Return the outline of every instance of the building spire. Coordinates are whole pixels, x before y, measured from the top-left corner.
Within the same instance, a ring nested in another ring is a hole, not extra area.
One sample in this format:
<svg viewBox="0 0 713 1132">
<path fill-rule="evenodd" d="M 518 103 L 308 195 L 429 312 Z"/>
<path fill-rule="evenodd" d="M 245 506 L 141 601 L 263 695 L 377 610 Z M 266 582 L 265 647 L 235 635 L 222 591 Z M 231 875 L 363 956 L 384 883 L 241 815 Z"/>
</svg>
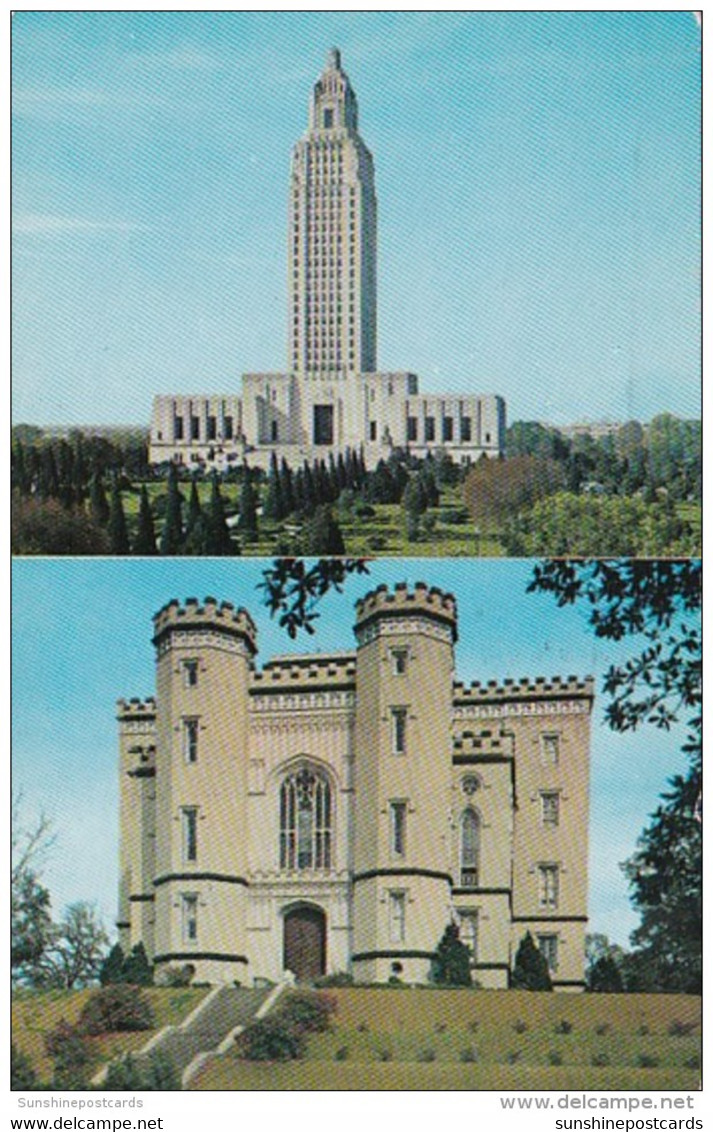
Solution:
<svg viewBox="0 0 713 1132">
<path fill-rule="evenodd" d="M 339 49 L 335 47 L 331 47 L 327 53 L 326 68 L 328 70 L 341 70 L 341 54 Z"/>
</svg>

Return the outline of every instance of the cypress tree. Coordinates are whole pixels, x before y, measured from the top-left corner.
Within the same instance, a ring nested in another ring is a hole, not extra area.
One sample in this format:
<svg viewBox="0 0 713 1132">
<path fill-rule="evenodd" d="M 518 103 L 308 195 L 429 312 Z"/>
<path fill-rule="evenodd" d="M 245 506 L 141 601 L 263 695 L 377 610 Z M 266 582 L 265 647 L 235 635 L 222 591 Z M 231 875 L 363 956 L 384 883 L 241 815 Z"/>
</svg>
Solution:
<svg viewBox="0 0 713 1132">
<path fill-rule="evenodd" d="M 157 553 L 156 540 L 153 517 L 146 487 L 144 483 L 141 488 L 139 514 L 136 534 L 132 550 L 134 555 L 141 556 L 155 556 Z"/>
<path fill-rule="evenodd" d="M 189 556 L 199 556 L 204 553 L 205 533 L 205 522 L 200 501 L 196 480 L 192 478 L 188 509 L 188 513 L 184 540 L 182 548 L 182 553 Z"/>
<path fill-rule="evenodd" d="M 305 461 L 303 473 L 303 489 L 302 512 L 306 515 L 312 515 L 318 502 L 316 494 L 314 476 L 311 467 Z"/>
<path fill-rule="evenodd" d="M 118 983 L 123 981 L 123 970 L 125 959 L 123 951 L 118 942 L 111 949 L 109 953 L 103 961 L 99 974 L 99 981 L 102 986 Z"/>
<path fill-rule="evenodd" d="M 165 516 L 161 539 L 160 549 L 161 555 L 176 555 L 180 553 L 181 546 L 183 539 L 182 512 L 182 497 L 179 490 L 176 465 L 172 462 L 169 466 L 167 485 L 167 496 Z"/>
<path fill-rule="evenodd" d="M 343 556 L 345 552 L 344 540 L 339 525 L 335 519 L 328 503 L 317 507 L 313 517 L 308 523 L 305 529 L 304 538 L 305 553 L 310 555 L 331 556 Z"/>
<path fill-rule="evenodd" d="M 153 969 L 148 959 L 143 943 L 137 943 L 124 961 L 121 974 L 121 981 L 136 986 L 153 986 Z"/>
<path fill-rule="evenodd" d="M 122 556 L 130 554 L 130 549 L 127 528 L 118 476 L 113 481 L 111 494 L 110 509 L 107 531 L 109 537 L 111 553 L 117 556 Z"/>
<path fill-rule="evenodd" d="M 27 470 L 23 445 L 20 439 L 17 439 L 12 446 L 12 469 L 11 473 L 12 481 L 12 486 L 24 494 L 28 492 L 29 488 L 27 476 Z"/>
<path fill-rule="evenodd" d="M 103 526 L 108 522 L 109 516 L 109 505 L 107 501 L 103 480 L 101 472 L 97 471 L 92 478 L 90 486 L 90 515 L 93 521 Z"/>
<path fill-rule="evenodd" d="M 455 986 L 470 986 L 472 982 L 470 966 L 470 953 L 468 947 L 460 941 L 458 925 L 452 921 L 447 926 L 437 948 L 432 962 L 431 975 L 432 980 L 436 985 Z"/>
<path fill-rule="evenodd" d="M 295 511 L 295 497 L 292 470 L 283 456 L 281 463 L 280 472 L 280 491 L 282 499 L 283 518 Z"/>
<path fill-rule="evenodd" d="M 257 497 L 247 465 L 245 465 L 240 500 L 240 513 L 238 527 L 245 537 L 246 542 L 256 542 L 258 534 Z"/>
<path fill-rule="evenodd" d="M 228 556 L 235 553 L 226 522 L 223 501 L 219 487 L 217 475 L 214 471 L 211 482 L 211 496 L 208 510 L 205 520 L 205 536 L 203 554 L 210 556 Z"/>
<path fill-rule="evenodd" d="M 552 991 L 552 984 L 548 966 L 544 957 L 537 947 L 529 930 L 518 947 L 511 979 L 511 988 L 538 991 Z"/>
<path fill-rule="evenodd" d="M 263 510 L 265 517 L 279 522 L 284 516 L 284 507 L 282 498 L 281 487 L 276 455 L 273 450 L 271 458 L 266 495 Z"/>
</svg>

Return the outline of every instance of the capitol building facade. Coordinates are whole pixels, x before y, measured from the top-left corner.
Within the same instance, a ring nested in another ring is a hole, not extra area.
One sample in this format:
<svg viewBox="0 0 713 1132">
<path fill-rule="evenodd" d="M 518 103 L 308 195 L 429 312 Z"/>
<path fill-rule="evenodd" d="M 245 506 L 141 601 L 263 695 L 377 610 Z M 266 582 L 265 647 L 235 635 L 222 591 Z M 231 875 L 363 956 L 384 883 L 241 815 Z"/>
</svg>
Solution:
<svg viewBox="0 0 713 1132">
<path fill-rule="evenodd" d="M 400 448 L 418 457 L 441 451 L 460 464 L 504 453 L 505 403 L 499 395 L 421 394 L 417 375 L 409 371 L 381 372 L 377 369 L 377 205 L 373 157 L 359 134 L 357 100 L 336 48 L 330 50 L 324 70 L 313 89 L 308 130 L 294 147 L 290 174 L 288 257 L 288 359 L 285 373 L 244 373 L 241 393 L 198 395 L 162 395 L 155 397 L 150 433 L 150 460 L 154 463 L 173 461 L 195 468 L 222 469 L 244 460 L 251 466 L 268 467 L 273 453 L 294 467 L 349 450 L 362 450 L 368 469 Z"/>
</svg>

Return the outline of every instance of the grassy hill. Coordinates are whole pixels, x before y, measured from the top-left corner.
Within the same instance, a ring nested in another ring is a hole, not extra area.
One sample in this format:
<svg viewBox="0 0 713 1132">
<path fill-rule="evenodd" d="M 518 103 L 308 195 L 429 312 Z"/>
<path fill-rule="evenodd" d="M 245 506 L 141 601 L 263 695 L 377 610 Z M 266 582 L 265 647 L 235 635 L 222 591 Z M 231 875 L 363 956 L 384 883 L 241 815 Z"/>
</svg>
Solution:
<svg viewBox="0 0 713 1132">
<path fill-rule="evenodd" d="M 699 1089 L 701 1000 L 692 996 L 544 994 L 455 990 L 352 988 L 329 991 L 338 1005 L 330 1032 L 311 1035 L 304 1060 L 284 1063 L 250 1063 L 231 1054 L 212 1060 L 190 1087 L 198 1089 L 351 1089 L 360 1090 L 423 1089 L 443 1090 L 512 1089 Z"/>
<path fill-rule="evenodd" d="M 72 1024 L 76 1022 L 84 1004 L 95 991 L 89 989 L 76 991 L 17 991 L 12 997 L 12 1042 L 29 1057 L 40 1080 L 49 1081 L 52 1075 L 52 1060 L 45 1055 L 44 1038 L 63 1019 Z M 207 989 L 191 989 L 148 988 L 144 992 L 153 1007 L 155 1022 L 154 1030 L 96 1036 L 89 1039 L 95 1064 L 93 1072 L 120 1054 L 141 1048 L 148 1042 L 152 1035 L 166 1025 L 180 1023 L 198 1004 L 207 993 Z"/>
</svg>

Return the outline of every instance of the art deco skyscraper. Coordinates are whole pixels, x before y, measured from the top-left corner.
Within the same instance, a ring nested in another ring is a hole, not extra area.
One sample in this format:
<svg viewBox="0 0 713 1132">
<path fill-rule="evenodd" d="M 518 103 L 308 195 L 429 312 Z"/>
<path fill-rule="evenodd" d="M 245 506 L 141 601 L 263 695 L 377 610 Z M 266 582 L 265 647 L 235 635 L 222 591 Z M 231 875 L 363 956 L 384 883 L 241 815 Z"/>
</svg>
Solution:
<svg viewBox="0 0 713 1132">
<path fill-rule="evenodd" d="M 358 133 L 358 104 L 348 77 L 342 69 L 339 50 L 330 50 L 325 69 L 314 86 L 308 131 L 293 149 L 290 194 L 289 271 L 289 369 L 300 376 L 331 379 L 375 371 L 376 367 L 376 201 L 372 155 Z"/>
</svg>

